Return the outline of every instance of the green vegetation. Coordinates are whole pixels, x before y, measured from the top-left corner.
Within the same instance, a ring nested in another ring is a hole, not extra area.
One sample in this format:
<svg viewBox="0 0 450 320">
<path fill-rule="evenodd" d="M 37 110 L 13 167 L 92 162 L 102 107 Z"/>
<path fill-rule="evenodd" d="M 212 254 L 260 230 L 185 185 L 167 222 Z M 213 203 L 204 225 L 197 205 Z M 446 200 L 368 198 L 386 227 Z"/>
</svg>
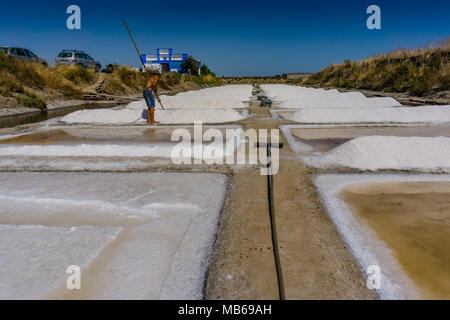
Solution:
<svg viewBox="0 0 450 320">
<path fill-rule="evenodd" d="M 182 62 L 180 66 L 182 70 L 183 73 L 185 73 L 195 76 L 199 75 L 198 74 L 199 62 L 196 60 L 191 56 L 189 56 L 186 60 Z"/>
<path fill-rule="evenodd" d="M 450 89 L 450 37 L 445 42 L 437 42 L 435 45 L 424 48 L 413 50 L 398 49 L 385 55 L 377 55 L 359 62 L 352 62 L 348 59 L 341 64 L 334 64 L 313 75 L 309 79 L 300 80 L 301 83 L 308 85 L 317 85 L 325 87 L 351 88 L 390 92 L 402 92 L 417 96 L 425 96 L 437 92 Z"/>
<path fill-rule="evenodd" d="M 201 80 L 209 86 L 220 86 L 221 84 L 220 80 L 216 78 L 214 74 L 213 73 L 211 74 L 202 75 Z"/>
<path fill-rule="evenodd" d="M 202 76 L 210 75 L 214 77 L 216 77 L 216 74 L 212 72 L 206 64 L 203 64 L 201 67 L 200 71 Z"/>
<path fill-rule="evenodd" d="M 219 86 L 221 85 L 221 81 L 210 74 L 202 76 L 186 74 L 182 76 L 182 83 L 186 83 L 190 82 L 195 84 L 200 87 L 204 87 Z"/>
<path fill-rule="evenodd" d="M 20 96 L 20 100 L 21 102 L 25 107 L 38 109 L 45 110 L 46 106 L 46 103 L 41 99 L 34 94 L 27 91 L 26 91 L 24 95 Z"/>
</svg>

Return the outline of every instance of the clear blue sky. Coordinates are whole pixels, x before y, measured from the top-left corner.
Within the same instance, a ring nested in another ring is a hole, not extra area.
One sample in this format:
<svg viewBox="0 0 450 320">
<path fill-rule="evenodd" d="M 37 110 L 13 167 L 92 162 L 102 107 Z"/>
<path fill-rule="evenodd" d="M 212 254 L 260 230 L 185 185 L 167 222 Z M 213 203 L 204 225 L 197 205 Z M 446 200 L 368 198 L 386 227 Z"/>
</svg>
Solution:
<svg viewBox="0 0 450 320">
<path fill-rule="evenodd" d="M 401 47 L 411 48 L 421 46 L 438 39 L 444 39 L 450 36 L 450 0 L 406 1 L 402 0 L 344 1 L 313 0 L 307 1 L 261 0 L 257 1 L 249 0 L 201 1 L 191 0 L 93 1 L 75 0 L 61 1 L 3 1 L 0 13 L 0 45 L 22 46 L 30 49 L 52 63 L 59 49 L 78 49 L 87 51 L 104 65 L 113 62 L 138 66 L 139 61 L 121 21 L 126 19 L 142 52 L 149 53 L 160 47 L 171 47 L 178 52 L 191 54 L 205 63 L 219 75 L 273 75 L 288 72 L 305 71 L 309 72 L 316 71 L 334 62 L 341 62 L 346 59 L 359 60 L 380 52 L 385 52 Z M 66 8 L 72 4 L 80 5 L 82 13 L 82 31 L 69 31 L 66 27 Z M 382 30 L 367 30 L 366 25 L 366 8 L 372 4 L 380 5 L 382 15 Z"/>
</svg>

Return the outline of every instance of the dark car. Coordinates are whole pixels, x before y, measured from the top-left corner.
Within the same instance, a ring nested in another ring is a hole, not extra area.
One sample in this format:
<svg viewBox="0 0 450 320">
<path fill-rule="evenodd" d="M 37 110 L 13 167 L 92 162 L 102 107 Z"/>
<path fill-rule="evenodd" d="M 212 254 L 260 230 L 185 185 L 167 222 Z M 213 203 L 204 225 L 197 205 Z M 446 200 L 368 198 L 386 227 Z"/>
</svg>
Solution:
<svg viewBox="0 0 450 320">
<path fill-rule="evenodd" d="M 10 47 L 2 46 L 1 45 L 0 50 L 8 56 L 14 59 L 23 60 L 28 60 L 28 61 L 40 63 L 46 66 L 48 66 L 48 64 L 46 60 L 41 58 L 36 55 L 31 51 L 27 49 L 15 47 Z"/>
</svg>

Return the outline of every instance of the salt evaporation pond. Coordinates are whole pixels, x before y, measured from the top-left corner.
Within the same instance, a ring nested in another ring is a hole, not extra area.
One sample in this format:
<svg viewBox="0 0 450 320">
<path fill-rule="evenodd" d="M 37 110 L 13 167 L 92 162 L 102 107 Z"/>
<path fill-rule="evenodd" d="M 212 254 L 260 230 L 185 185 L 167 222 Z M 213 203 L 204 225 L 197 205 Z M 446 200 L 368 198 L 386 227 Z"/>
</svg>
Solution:
<svg viewBox="0 0 450 320">
<path fill-rule="evenodd" d="M 218 174 L 158 173 L 0 173 L 0 287 L 0 299 L 201 299 L 203 295 L 203 285 L 226 189 L 226 177 Z M 81 290 L 70 291 L 66 288 L 67 268 L 72 265 L 81 267 Z"/>
<path fill-rule="evenodd" d="M 41 157 L 123 157 L 127 158 L 138 157 L 169 158 L 182 157 L 181 153 L 173 154 L 174 148 L 179 147 L 181 142 L 189 144 L 185 151 L 190 151 L 190 157 L 198 157 L 192 150 L 194 142 L 199 142 L 206 148 L 200 156 L 204 159 L 219 159 L 226 155 L 234 153 L 240 145 L 244 143 L 242 127 L 235 125 L 224 125 L 222 126 L 204 126 L 200 131 L 202 135 L 199 139 L 195 138 L 194 126 L 173 127 L 143 127 L 139 126 L 113 127 L 78 127 L 74 126 L 48 127 L 37 130 L 33 132 L 6 137 L 0 140 L 0 157 L 12 156 Z M 216 133 L 220 133 L 224 139 L 224 143 L 215 145 L 209 148 L 207 153 L 206 146 L 212 145 L 211 139 L 205 136 L 210 128 Z M 181 139 L 177 133 L 172 142 L 172 135 L 177 132 L 184 133 Z M 232 148 L 226 146 L 226 142 L 233 142 Z"/>
<path fill-rule="evenodd" d="M 450 299 L 450 244 L 450 175 L 319 175 L 314 181 L 330 216 L 358 262 L 366 273 L 368 266 L 378 266 L 381 271 L 381 285 L 377 290 L 383 299 Z"/>
<path fill-rule="evenodd" d="M 405 170 L 427 172 L 450 172 L 450 138 L 446 137 L 411 137 L 389 136 L 363 136 L 351 140 L 326 153 L 302 157 L 302 161 L 312 166 L 322 168 L 352 168 L 365 171 L 366 170 L 374 171 L 391 169 L 398 170 Z"/>
<path fill-rule="evenodd" d="M 413 137 L 436 137 L 443 136 L 450 137 L 450 126 L 428 126 L 424 125 L 420 126 L 415 125 L 403 126 L 341 126 L 323 125 L 319 126 L 299 125 L 286 125 L 281 128 L 290 145 L 293 150 L 304 155 L 327 152 L 355 138 L 363 136 L 390 136 Z"/>
</svg>

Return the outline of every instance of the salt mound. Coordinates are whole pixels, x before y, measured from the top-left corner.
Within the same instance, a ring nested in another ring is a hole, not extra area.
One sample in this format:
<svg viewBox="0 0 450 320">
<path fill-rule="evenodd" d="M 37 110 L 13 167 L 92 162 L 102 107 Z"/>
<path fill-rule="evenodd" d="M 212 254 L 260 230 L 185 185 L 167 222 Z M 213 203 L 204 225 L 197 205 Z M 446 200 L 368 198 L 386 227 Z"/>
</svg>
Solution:
<svg viewBox="0 0 450 320">
<path fill-rule="evenodd" d="M 297 109 L 306 108 L 347 108 L 358 107 L 362 108 L 387 107 L 402 106 L 399 102 L 392 98 L 388 97 L 367 98 L 353 97 L 346 97 L 342 95 L 333 97 L 323 96 L 312 97 L 308 97 L 293 99 L 286 100 L 280 103 L 279 106 L 281 108 L 293 108 Z"/>
<path fill-rule="evenodd" d="M 261 87 L 267 96 L 271 98 L 272 101 L 279 102 L 279 108 L 293 108 L 297 109 L 306 108 L 339 108 L 362 107 L 385 107 L 402 106 L 399 102 L 390 97 L 384 97 L 368 98 L 360 92 L 348 92 L 342 93 L 336 90 L 328 90 L 302 87 L 298 86 L 284 85 L 262 85 Z"/>
<path fill-rule="evenodd" d="M 393 107 L 369 108 L 306 108 L 295 112 L 289 119 L 301 123 L 450 123 L 450 105 L 445 106 L 433 106 L 411 107 Z"/>
<path fill-rule="evenodd" d="M 61 121 L 68 124 L 111 124 L 124 125 L 134 123 L 142 118 L 138 110 L 132 110 L 124 109 L 120 110 L 104 109 L 96 109 L 94 110 L 80 110 L 69 114 L 63 117 Z"/>
<path fill-rule="evenodd" d="M 155 113 L 156 120 L 164 124 L 191 124 L 195 121 L 201 121 L 204 123 L 224 123 L 242 120 L 244 117 L 232 108 L 244 108 L 248 106 L 244 101 L 249 101 L 253 87 L 249 85 L 231 85 L 184 92 L 180 93 L 174 96 L 161 96 L 162 103 L 166 111 L 162 110 L 158 102 Z M 62 122 L 69 124 L 94 124 L 98 125 L 107 124 L 123 125 L 134 124 L 145 124 L 147 115 L 147 106 L 144 99 L 131 103 L 121 109 L 109 109 L 83 110 L 72 113 L 62 118 Z"/>
<path fill-rule="evenodd" d="M 191 124 L 195 121 L 201 121 L 204 123 L 224 123 L 238 121 L 245 118 L 238 112 L 232 109 L 173 109 L 164 111 L 162 110 L 156 110 L 155 115 L 157 120 L 164 124 Z"/>
<path fill-rule="evenodd" d="M 365 170 L 392 169 L 403 170 L 437 170 L 450 171 L 450 138 L 446 137 L 407 137 L 385 136 L 367 136 L 354 139 L 322 155 L 305 157 L 304 161 L 309 164 L 316 167 L 347 167 Z"/>
<path fill-rule="evenodd" d="M 247 86 L 228 86 L 203 89 L 195 91 L 182 92 L 172 96 L 165 95 L 161 96 L 162 103 L 165 109 L 180 109 L 195 108 L 199 109 L 234 108 L 244 108 L 248 107 L 248 102 L 252 93 L 252 86 L 245 85 Z M 143 109 L 147 108 L 144 100 L 133 102 L 126 106 L 127 109 Z M 156 101 L 157 109 L 161 105 Z"/>
<path fill-rule="evenodd" d="M 141 108 L 132 109 L 127 108 L 118 110 L 107 109 L 82 110 L 71 113 L 62 118 L 61 121 L 68 124 L 120 125 L 139 124 L 146 124 L 146 110 Z M 155 110 L 155 119 L 163 124 L 192 124 L 196 121 L 201 121 L 204 123 L 224 123 L 238 121 L 244 119 L 243 115 L 230 108 L 228 109 L 181 109 Z M 136 107 L 137 103 L 132 106 Z"/>
</svg>

